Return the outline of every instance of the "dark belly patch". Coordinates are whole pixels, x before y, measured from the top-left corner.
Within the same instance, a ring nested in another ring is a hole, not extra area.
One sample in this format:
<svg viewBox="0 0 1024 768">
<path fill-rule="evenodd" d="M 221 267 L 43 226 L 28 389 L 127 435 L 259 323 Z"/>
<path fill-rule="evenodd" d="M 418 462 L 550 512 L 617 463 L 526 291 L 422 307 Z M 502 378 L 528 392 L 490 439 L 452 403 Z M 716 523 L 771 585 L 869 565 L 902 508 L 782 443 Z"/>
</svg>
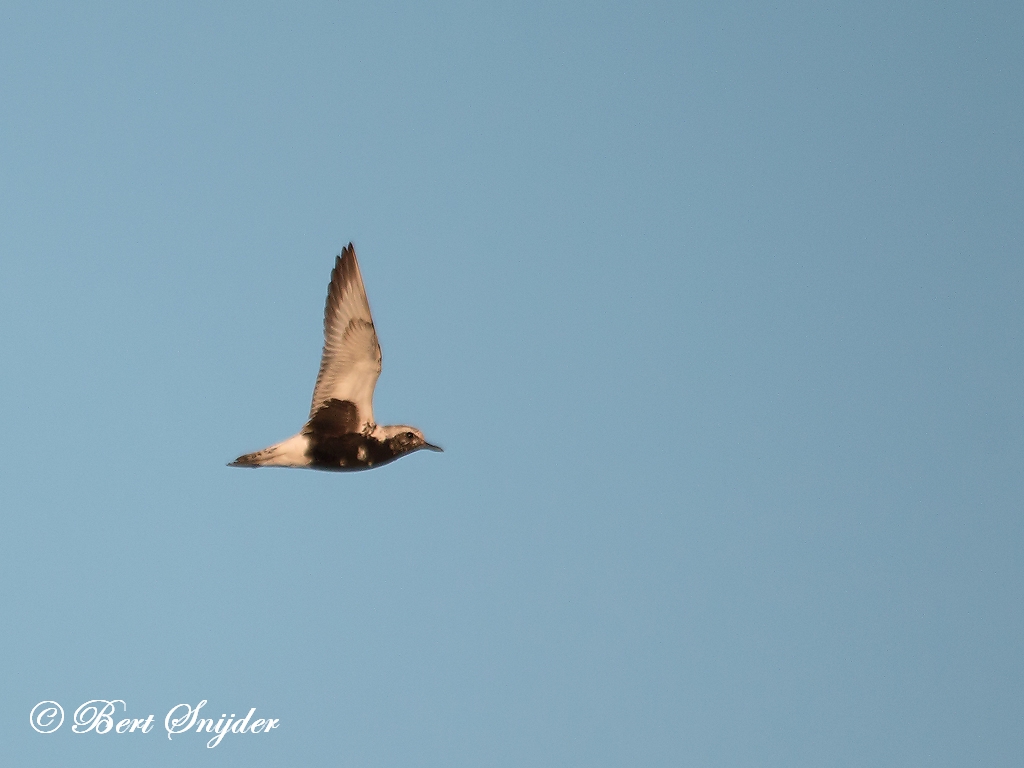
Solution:
<svg viewBox="0 0 1024 768">
<path fill-rule="evenodd" d="M 359 433 L 352 433 L 337 435 L 326 435 L 311 432 L 307 455 L 315 468 L 341 471 L 365 469 L 384 464 L 394 460 L 398 455 L 387 444 Z"/>
</svg>

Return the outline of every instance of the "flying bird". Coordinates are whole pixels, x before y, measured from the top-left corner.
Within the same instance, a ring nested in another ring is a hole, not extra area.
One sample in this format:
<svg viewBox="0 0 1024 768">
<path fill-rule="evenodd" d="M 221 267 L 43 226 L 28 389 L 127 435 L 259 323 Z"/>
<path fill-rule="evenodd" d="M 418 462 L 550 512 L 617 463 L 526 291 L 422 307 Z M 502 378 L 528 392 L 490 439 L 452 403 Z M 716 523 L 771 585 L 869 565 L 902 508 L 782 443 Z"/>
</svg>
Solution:
<svg viewBox="0 0 1024 768">
<path fill-rule="evenodd" d="M 354 248 L 351 242 L 336 259 L 328 289 L 324 322 L 324 345 L 320 367 L 313 394 L 309 420 L 298 434 L 265 449 L 241 456 L 229 465 L 240 467 L 280 466 L 339 471 L 363 470 L 382 465 L 419 449 L 442 450 L 426 441 L 421 430 L 405 425 L 380 426 L 375 423 L 372 411 L 372 396 L 381 368 L 381 353 Z"/>
</svg>

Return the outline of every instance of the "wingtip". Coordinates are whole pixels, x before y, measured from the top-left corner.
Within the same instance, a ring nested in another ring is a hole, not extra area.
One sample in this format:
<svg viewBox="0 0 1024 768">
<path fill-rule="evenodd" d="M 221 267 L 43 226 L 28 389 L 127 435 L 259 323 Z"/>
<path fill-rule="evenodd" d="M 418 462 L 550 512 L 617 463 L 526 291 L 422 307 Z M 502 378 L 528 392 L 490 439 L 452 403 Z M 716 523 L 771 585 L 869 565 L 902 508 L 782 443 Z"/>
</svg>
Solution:
<svg viewBox="0 0 1024 768">
<path fill-rule="evenodd" d="M 334 275 L 341 276 L 343 272 L 346 272 L 351 269 L 351 264 L 356 261 L 356 256 L 354 246 L 351 242 L 346 246 L 344 246 L 341 253 L 336 256 L 335 266 L 332 272 L 332 279 Z"/>
</svg>

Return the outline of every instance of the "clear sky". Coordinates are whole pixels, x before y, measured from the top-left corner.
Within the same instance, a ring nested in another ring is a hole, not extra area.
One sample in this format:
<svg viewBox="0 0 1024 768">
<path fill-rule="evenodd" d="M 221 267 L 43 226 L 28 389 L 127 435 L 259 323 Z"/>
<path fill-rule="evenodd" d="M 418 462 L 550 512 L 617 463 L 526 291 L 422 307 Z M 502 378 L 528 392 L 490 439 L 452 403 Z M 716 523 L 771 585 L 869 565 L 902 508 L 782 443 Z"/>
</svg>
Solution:
<svg viewBox="0 0 1024 768">
<path fill-rule="evenodd" d="M 6 3 L 0 15 L 0 295 L 0 756 L 4 765 L 149 766 L 758 766 L 1024 764 L 1024 474 L 1024 7 L 1019 3 L 554 3 Z M 333 258 L 350 239 L 357 248 L 385 360 L 374 403 L 378 422 L 414 424 L 445 449 L 358 474 L 227 469 L 226 462 L 297 432 L 306 417 L 321 350 L 323 304 Z M 167 740 L 162 719 L 175 704 L 204 701 L 209 713 L 280 719 L 274 732 L 230 736 L 212 750 L 193 732 Z M 124 699 L 129 717 L 156 716 L 150 734 L 72 734 L 73 710 L 90 699 Z M 68 721 L 50 736 L 31 730 L 28 713 L 42 699 L 61 703 Z"/>
</svg>

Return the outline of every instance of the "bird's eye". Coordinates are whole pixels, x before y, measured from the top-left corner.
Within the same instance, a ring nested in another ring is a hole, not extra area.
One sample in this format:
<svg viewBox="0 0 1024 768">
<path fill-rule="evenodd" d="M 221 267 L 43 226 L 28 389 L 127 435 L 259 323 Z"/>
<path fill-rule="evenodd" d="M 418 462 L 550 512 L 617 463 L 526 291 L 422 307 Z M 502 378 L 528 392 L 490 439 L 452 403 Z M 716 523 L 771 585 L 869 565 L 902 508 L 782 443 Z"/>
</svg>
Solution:
<svg viewBox="0 0 1024 768">
<path fill-rule="evenodd" d="M 409 432 L 408 432 L 404 434 L 407 439 L 411 439 L 414 437 L 413 433 Z"/>
</svg>

